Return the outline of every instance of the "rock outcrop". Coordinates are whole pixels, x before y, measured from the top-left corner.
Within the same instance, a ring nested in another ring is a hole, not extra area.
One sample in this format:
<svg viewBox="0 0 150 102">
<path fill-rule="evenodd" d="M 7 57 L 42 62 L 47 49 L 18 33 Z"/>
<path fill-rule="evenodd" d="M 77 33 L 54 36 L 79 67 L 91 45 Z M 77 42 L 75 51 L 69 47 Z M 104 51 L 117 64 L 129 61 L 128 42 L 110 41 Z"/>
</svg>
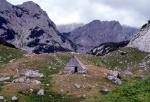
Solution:
<svg viewBox="0 0 150 102">
<path fill-rule="evenodd" d="M 46 12 L 41 9 L 39 5 L 31 1 L 26 2 L 20 5 L 13 5 L 8 2 L 5 0 L 1 0 L 0 5 L 0 38 L 2 38 L 10 43 L 11 43 L 17 47 L 18 48 L 25 50 L 29 53 L 38 53 L 36 54 L 43 53 L 48 53 L 60 51 L 74 51 L 73 47 L 72 46 L 68 40 L 63 38 L 59 33 L 55 25 L 49 18 Z"/>
<path fill-rule="evenodd" d="M 132 38 L 128 45 L 128 47 L 138 48 L 138 49 L 143 51 L 150 52 L 150 42 L 149 44 L 150 40 L 150 21 L 147 22 L 149 23 L 144 24 L 141 28 L 139 32 L 134 36 Z"/>
<path fill-rule="evenodd" d="M 122 42 L 117 42 L 119 43 L 115 42 L 109 42 L 100 44 L 98 47 L 93 48 L 93 49 L 89 52 L 93 55 L 99 56 L 107 54 L 118 49 L 126 46 L 129 42 L 130 41 L 124 41 Z"/>
</svg>

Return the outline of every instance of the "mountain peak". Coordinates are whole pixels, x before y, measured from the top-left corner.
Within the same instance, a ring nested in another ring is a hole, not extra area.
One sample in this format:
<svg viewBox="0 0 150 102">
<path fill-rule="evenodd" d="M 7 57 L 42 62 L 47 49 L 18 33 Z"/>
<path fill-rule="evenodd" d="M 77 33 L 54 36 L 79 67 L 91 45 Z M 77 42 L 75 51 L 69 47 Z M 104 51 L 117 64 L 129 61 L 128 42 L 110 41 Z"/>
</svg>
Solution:
<svg viewBox="0 0 150 102">
<path fill-rule="evenodd" d="M 21 6 L 24 7 L 30 10 L 34 11 L 38 9 L 42 10 L 41 9 L 40 6 L 32 1 L 29 1 L 25 2 L 19 6 Z"/>
</svg>

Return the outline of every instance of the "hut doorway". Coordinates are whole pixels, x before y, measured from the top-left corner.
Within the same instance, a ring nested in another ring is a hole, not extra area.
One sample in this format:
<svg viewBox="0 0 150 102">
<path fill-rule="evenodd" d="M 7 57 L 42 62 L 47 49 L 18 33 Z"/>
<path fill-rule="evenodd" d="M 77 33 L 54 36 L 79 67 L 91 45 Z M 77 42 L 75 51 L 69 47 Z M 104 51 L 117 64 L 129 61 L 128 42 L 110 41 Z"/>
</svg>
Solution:
<svg viewBox="0 0 150 102">
<path fill-rule="evenodd" d="M 75 66 L 74 73 L 78 72 L 78 68 L 79 67 Z"/>
</svg>

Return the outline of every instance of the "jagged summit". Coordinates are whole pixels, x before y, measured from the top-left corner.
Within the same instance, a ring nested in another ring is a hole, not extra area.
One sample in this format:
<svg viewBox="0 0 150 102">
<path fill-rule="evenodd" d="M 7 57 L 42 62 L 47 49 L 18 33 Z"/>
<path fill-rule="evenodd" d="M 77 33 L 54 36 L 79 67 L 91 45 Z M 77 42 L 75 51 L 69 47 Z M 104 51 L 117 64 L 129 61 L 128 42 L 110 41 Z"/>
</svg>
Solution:
<svg viewBox="0 0 150 102">
<path fill-rule="evenodd" d="M 13 44 L 18 48 L 25 50 L 29 53 L 48 53 L 58 51 L 74 51 L 74 49 L 68 40 L 63 38 L 59 33 L 57 29 L 55 24 L 51 20 L 48 16 L 46 12 L 41 9 L 40 6 L 35 3 L 31 1 L 27 2 L 26 2 L 20 5 L 5 4 L 0 7 L 0 37 Z"/>
<path fill-rule="evenodd" d="M 69 34 L 67 35 L 69 39 L 73 41 L 77 46 L 78 49 L 76 50 L 80 53 L 84 53 L 88 52 L 95 47 L 103 43 L 110 42 L 119 42 L 129 40 L 132 35 L 137 31 L 138 30 L 130 27 L 131 30 L 125 31 L 121 24 L 117 21 L 103 21 L 95 20 L 87 24 L 82 27 L 78 28 L 74 30 Z M 132 31 L 132 34 L 131 33 Z"/>
<path fill-rule="evenodd" d="M 128 43 L 128 47 L 138 48 L 138 49 L 143 51 L 150 52 L 150 42 L 149 44 L 150 40 L 150 21 L 147 22 L 149 23 L 144 24 L 141 28 L 139 32 L 134 36 L 132 38 L 129 44 Z"/>
</svg>

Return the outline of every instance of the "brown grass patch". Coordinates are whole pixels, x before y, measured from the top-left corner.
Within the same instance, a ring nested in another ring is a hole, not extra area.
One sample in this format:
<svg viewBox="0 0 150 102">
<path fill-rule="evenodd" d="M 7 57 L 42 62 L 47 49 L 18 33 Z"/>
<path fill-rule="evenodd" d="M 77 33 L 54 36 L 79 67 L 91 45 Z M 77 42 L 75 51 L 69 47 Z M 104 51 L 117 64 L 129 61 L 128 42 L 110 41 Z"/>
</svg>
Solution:
<svg viewBox="0 0 150 102">
<path fill-rule="evenodd" d="M 111 88 L 115 85 L 112 83 L 108 83 L 105 81 L 106 75 L 102 74 L 105 72 L 105 73 L 109 73 L 110 71 L 105 68 L 101 68 L 94 66 L 89 66 L 91 65 L 87 66 L 86 66 L 88 70 L 88 73 L 86 74 L 80 74 L 64 75 L 52 75 L 53 79 L 52 81 L 53 85 L 52 89 L 57 92 L 63 94 L 68 94 L 68 96 L 73 97 L 84 97 L 89 99 L 100 96 L 101 94 L 100 95 L 100 90 L 104 88 L 105 87 L 109 88 L 107 89 L 113 89 Z M 79 89 L 75 87 L 75 84 L 81 85 L 81 87 Z"/>
</svg>

